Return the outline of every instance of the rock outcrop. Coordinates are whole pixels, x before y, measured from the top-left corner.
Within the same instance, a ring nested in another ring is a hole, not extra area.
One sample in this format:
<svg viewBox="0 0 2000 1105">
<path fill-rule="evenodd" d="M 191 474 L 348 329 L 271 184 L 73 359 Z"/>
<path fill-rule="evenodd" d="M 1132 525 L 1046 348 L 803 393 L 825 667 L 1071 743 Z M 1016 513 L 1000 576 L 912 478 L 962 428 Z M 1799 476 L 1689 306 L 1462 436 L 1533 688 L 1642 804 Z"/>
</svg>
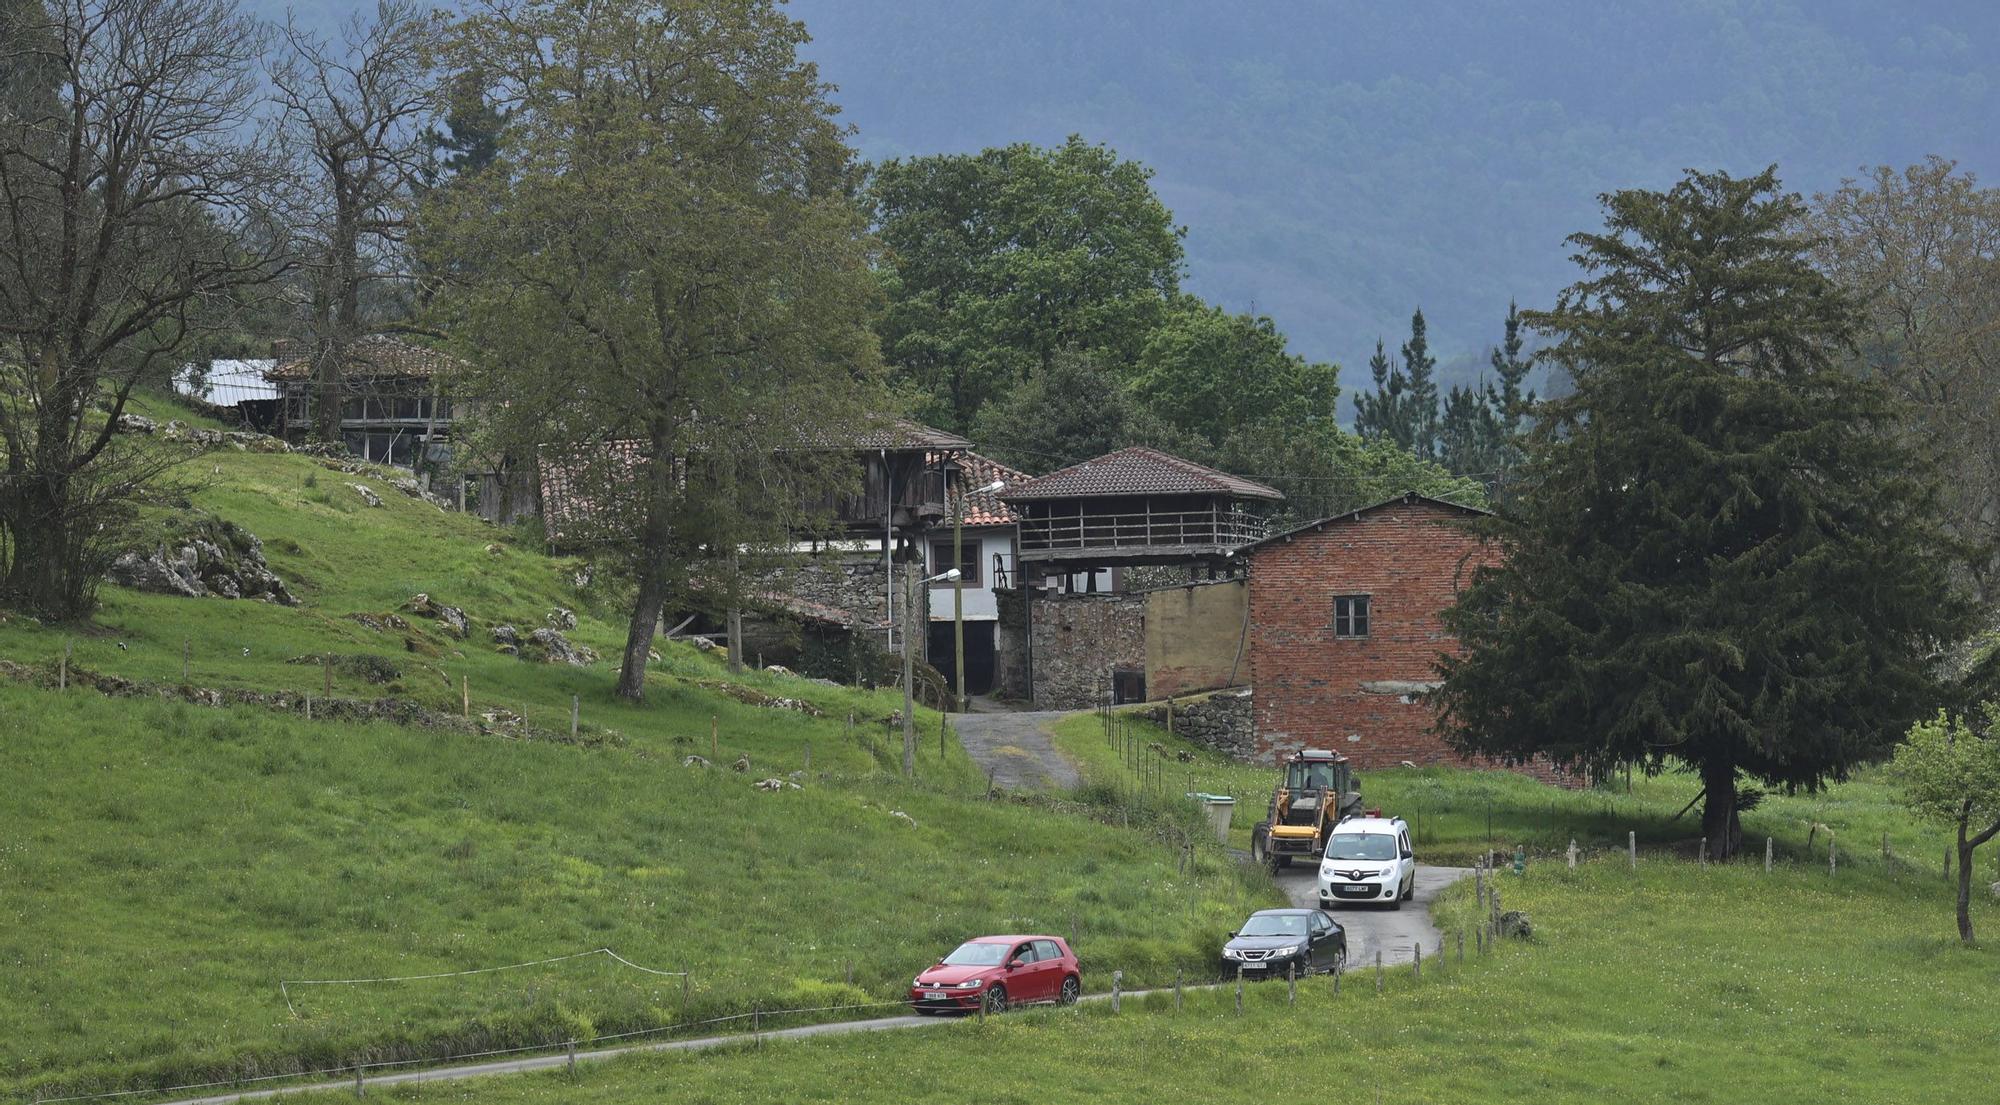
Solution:
<svg viewBox="0 0 2000 1105">
<path fill-rule="evenodd" d="M 129 550 L 117 556 L 106 575 L 110 582 L 145 592 L 194 597 L 215 596 L 234 599 L 254 599 L 292 607 L 300 602 L 269 567 L 263 555 L 262 543 L 255 535 L 224 520 L 199 516 L 184 522 L 149 548 Z"/>
</svg>

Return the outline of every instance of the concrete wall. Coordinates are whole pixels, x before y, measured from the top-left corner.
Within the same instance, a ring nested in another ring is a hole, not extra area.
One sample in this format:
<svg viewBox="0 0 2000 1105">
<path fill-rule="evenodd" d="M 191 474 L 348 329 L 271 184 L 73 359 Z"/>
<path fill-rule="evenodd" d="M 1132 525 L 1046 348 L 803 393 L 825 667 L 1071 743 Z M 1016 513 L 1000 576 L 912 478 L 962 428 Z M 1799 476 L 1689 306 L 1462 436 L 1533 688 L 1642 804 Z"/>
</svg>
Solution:
<svg viewBox="0 0 2000 1105">
<path fill-rule="evenodd" d="M 1458 647 L 1439 618 L 1490 551 L 1453 524 L 1465 515 L 1446 506 L 1419 501 L 1391 504 L 1251 551 L 1249 662 L 1254 691 L 1255 751 L 1268 761 L 1283 752 L 1302 747 L 1326 748 L 1347 754 L 1360 769 L 1392 767 L 1400 763 L 1482 765 L 1460 757 L 1429 731 L 1436 718 L 1422 694 L 1437 681 L 1436 659 Z M 1336 638 L 1331 620 L 1334 595 L 1370 595 L 1370 627 L 1366 638 Z M 1529 773 L 1552 778 L 1552 770 L 1529 768 Z"/>
<path fill-rule="evenodd" d="M 1013 549 L 1012 528 L 969 528 L 964 531 L 964 543 L 967 550 L 977 558 L 978 572 L 977 583 L 963 588 L 964 618 L 969 621 L 988 621 L 998 618 L 997 602 L 993 589 L 993 567 L 995 554 L 1000 554 L 1011 566 Z M 953 529 L 947 525 L 929 531 L 925 546 L 927 561 L 926 576 L 937 575 L 951 567 L 949 553 L 940 560 L 934 548 L 940 544 L 950 546 Z M 950 621 L 953 617 L 953 586 L 949 583 L 932 584 L 930 605 L 932 620 Z"/>
<path fill-rule="evenodd" d="M 1145 633 L 1148 698 L 1159 699 L 1247 682 L 1248 664 L 1245 631 L 1249 587 L 1244 579 L 1163 588 L 1146 592 Z"/>
<path fill-rule="evenodd" d="M 1033 704 L 1038 709 L 1075 709 L 1109 702 L 1114 669 L 1144 673 L 1146 666 L 1146 595 L 1137 594 L 1047 594 L 1032 595 L 1027 605 Z"/>
</svg>

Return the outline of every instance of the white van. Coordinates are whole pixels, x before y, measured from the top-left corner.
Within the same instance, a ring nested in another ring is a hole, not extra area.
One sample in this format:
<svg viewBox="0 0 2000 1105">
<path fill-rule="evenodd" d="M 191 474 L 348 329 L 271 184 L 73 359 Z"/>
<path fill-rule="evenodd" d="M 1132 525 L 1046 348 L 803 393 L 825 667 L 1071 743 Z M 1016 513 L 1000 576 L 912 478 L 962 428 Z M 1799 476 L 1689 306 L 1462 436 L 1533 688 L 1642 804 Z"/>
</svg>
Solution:
<svg viewBox="0 0 2000 1105">
<path fill-rule="evenodd" d="M 1329 834 L 1318 874 L 1318 898 L 1322 909 L 1354 902 L 1389 902 L 1394 909 L 1413 897 L 1416 866 L 1407 823 L 1399 818 L 1352 818 L 1338 823 Z"/>
</svg>

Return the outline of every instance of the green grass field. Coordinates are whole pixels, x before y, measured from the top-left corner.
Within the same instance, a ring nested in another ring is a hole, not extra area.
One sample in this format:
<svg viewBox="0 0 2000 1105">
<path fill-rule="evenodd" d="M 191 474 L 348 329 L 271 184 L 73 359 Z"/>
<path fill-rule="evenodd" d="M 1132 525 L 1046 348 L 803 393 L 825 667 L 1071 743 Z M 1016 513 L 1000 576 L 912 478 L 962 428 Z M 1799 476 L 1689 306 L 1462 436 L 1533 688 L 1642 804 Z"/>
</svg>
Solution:
<svg viewBox="0 0 2000 1105">
<path fill-rule="evenodd" d="M 320 721 L 249 707 L 217 708 L 0 683 L 0 745 L 10 781 L 0 801 L 0 1040 L 0 1096 L 99 1091 L 582 1038 L 773 1006 L 837 1004 L 893 997 L 910 973 L 969 933 L 1007 929 L 1073 930 L 1085 952 L 1161 978 L 1193 960 L 1267 891 L 1210 850 L 1190 870 L 1145 831 L 1111 826 L 1091 811 L 985 800 L 983 778 L 925 710 L 914 786 L 899 780 L 900 740 L 883 725 L 901 697 L 725 666 L 686 644 L 661 645 L 643 705 L 622 704 L 611 695 L 622 614 L 614 585 L 576 586 L 577 561 L 545 557 L 528 538 L 399 494 L 381 479 L 334 473 L 309 457 L 220 450 L 193 466 L 205 485 L 188 504 L 156 503 L 155 517 L 191 508 L 213 512 L 258 534 L 273 567 L 305 601 L 301 607 L 138 594 L 111 587 L 91 624 L 47 627 L 17 616 L 0 620 L 0 656 L 52 679 L 65 645 L 83 671 L 155 683 L 193 686 L 321 693 L 322 668 L 284 662 L 307 653 L 377 656 L 398 671 L 384 684 L 336 667 L 335 697 L 399 697 L 455 714 L 468 683 L 473 709 L 525 711 L 540 734 L 567 732 L 572 695 L 580 702 L 584 744 Z M 690 987 L 595 958 L 452 980 L 296 990 L 288 1009 L 279 980 L 408 975 L 505 965 L 608 946 L 641 966 L 694 970 Z M 491 625 L 537 626 L 558 605 L 580 617 L 572 637 L 608 657 L 587 668 L 530 663 L 494 651 Z M 417 591 L 468 610 L 475 631 L 463 642 L 414 615 L 407 630 L 374 631 L 348 615 L 393 612 Z M 819 715 L 746 703 L 730 687 L 812 703 Z M 752 782 L 801 770 L 804 790 L 756 791 Z M 719 770 L 683 768 L 686 754 L 710 755 L 713 730 Z M 367 508 L 348 482 L 371 484 L 386 505 Z M 748 754 L 747 775 L 725 768 Z"/>
<path fill-rule="evenodd" d="M 1422 861 L 1442 865 L 1467 864 L 1490 848 L 1510 852 L 1518 845 L 1535 856 L 1561 853 L 1572 839 L 1589 854 L 1625 850 L 1628 832 L 1636 832 L 1641 852 L 1668 852 L 1694 859 L 1700 834 L 1698 809 L 1676 817 L 1700 789 L 1690 775 L 1634 776 L 1629 793 L 1622 779 L 1601 787 L 1570 789 L 1547 786 L 1519 774 L 1430 767 L 1358 772 L 1366 804 L 1408 819 Z M 1764 837 L 1771 837 L 1776 854 L 1791 861 L 1825 863 L 1830 839 L 1842 862 L 1876 870 L 1940 873 L 1948 837 L 1941 829 L 1911 820 L 1899 807 L 1882 772 L 1870 770 L 1817 794 L 1770 794 L 1744 818 L 1747 846 L 1761 853 Z M 1247 851 L 1250 827 L 1264 817 L 1277 769 L 1236 763 L 1166 734 L 1162 727 L 1130 715 L 1123 720 L 1125 744 L 1139 749 L 1140 770 L 1132 770 L 1097 714 L 1077 714 L 1055 724 L 1056 745 L 1077 764 L 1086 781 L 1136 804 L 1176 799 L 1190 789 L 1236 797 L 1230 845 Z M 1156 772 L 1154 743 L 1169 756 Z M 1194 758 L 1191 764 L 1172 758 L 1183 750 Z"/>
<path fill-rule="evenodd" d="M 1251 984 L 1241 1017 L 1228 990 L 1192 996 L 1178 1014 L 1166 994 L 1130 1002 L 1116 1018 L 1103 1005 L 858 1038 L 769 1044 L 701 1055 L 646 1056 L 581 1067 L 578 1074 L 539 1074 L 429 1087 L 371 1090 L 371 1096 L 410 1102 L 475 1100 L 495 1105 L 802 1102 L 883 1103 L 947 1099 L 1030 1105 L 1054 1101 L 1157 1103 L 1266 1102 L 1310 1087 L 1340 1100 L 1393 1104 L 1470 1102 L 1655 1103 L 1991 1102 L 2000 1070 L 2000 1025 L 1993 1016 L 2000 950 L 1957 945 L 1943 883 L 1922 878 L 1829 877 L 1818 867 L 1698 866 L 1662 858 L 1643 860 L 1636 874 L 1610 857 L 1572 873 L 1555 864 L 1532 864 L 1525 878 L 1502 877 L 1505 906 L 1529 911 L 1537 929 L 1532 944 L 1512 941 L 1490 956 L 1428 961 L 1420 980 L 1407 968 L 1389 972 L 1385 994 L 1376 996 L 1372 970 L 1349 974 L 1338 997 L 1325 977 L 1302 984 L 1297 1007 L 1287 1007 L 1282 983 Z M 1470 886 L 1449 891 L 1439 916 L 1450 933 L 1473 919 Z M 1981 906 L 1981 922 L 2000 925 L 2000 909 Z"/>
</svg>

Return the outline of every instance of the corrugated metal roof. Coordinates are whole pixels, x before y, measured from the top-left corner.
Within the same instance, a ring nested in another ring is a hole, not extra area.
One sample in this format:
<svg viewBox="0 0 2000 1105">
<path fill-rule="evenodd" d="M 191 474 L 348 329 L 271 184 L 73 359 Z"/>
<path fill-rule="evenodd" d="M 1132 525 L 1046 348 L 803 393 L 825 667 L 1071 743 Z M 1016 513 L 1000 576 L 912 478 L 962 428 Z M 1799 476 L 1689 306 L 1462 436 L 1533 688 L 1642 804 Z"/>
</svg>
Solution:
<svg viewBox="0 0 2000 1105">
<path fill-rule="evenodd" d="M 268 359 L 212 360 L 198 385 L 195 378 L 197 365 L 186 365 L 176 372 L 173 383 L 178 394 L 215 406 L 228 407 L 244 401 L 271 400 L 279 398 L 279 389 L 264 376 L 276 363 Z"/>
<path fill-rule="evenodd" d="M 1214 494 L 1239 499 L 1281 500 L 1284 496 L 1273 488 L 1143 446 L 1134 446 L 1088 460 L 1002 491 L 999 497 L 1006 502 L 1069 498 L 1133 496 L 1160 494 Z"/>
</svg>

